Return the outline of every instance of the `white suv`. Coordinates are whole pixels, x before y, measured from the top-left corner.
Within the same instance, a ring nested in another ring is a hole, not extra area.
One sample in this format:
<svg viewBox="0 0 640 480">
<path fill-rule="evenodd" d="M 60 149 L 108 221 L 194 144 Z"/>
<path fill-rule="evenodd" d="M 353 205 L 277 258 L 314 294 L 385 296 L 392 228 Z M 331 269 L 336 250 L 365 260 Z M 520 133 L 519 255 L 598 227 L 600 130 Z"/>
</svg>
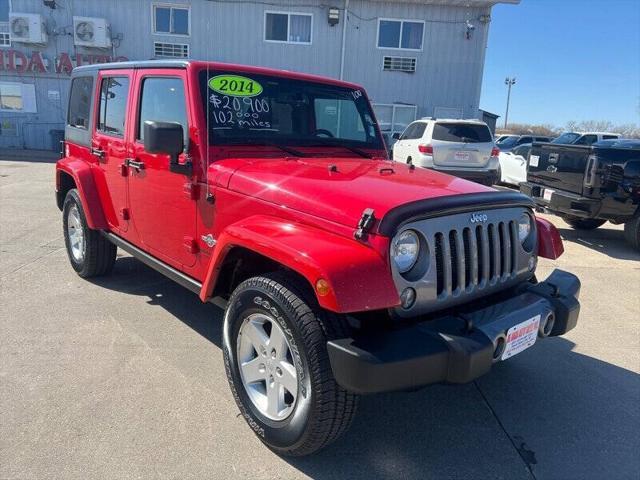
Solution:
<svg viewBox="0 0 640 480">
<path fill-rule="evenodd" d="M 435 119 L 420 119 L 410 124 L 401 135 L 394 137 L 398 140 L 393 147 L 393 160 L 439 171 L 487 185 L 491 185 L 499 181 L 499 149 L 495 146 L 492 135 L 487 125 L 483 122 L 475 120 Z"/>
</svg>

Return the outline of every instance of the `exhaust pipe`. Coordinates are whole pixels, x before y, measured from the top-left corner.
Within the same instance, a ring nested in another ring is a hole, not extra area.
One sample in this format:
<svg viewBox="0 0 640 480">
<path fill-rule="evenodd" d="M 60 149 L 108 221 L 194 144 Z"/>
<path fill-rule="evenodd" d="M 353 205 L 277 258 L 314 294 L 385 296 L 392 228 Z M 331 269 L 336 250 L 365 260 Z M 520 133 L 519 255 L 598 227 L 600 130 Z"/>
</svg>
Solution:
<svg viewBox="0 0 640 480">
<path fill-rule="evenodd" d="M 555 315 L 551 311 L 545 318 L 541 320 L 539 327 L 538 335 L 540 338 L 544 338 L 548 337 L 551 333 L 553 329 L 555 322 Z"/>
</svg>

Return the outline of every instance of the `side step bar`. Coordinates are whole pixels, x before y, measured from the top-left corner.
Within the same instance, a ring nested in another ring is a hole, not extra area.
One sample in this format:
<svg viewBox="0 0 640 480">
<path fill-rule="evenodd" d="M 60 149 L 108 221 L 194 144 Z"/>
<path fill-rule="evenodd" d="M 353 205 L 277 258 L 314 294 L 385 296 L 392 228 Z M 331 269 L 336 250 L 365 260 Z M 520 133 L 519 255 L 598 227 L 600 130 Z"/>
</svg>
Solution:
<svg viewBox="0 0 640 480">
<path fill-rule="evenodd" d="M 202 284 L 196 280 L 186 275 L 123 239 L 109 232 L 102 231 L 101 234 L 114 244 L 145 264 L 179 284 L 197 294 L 201 292 Z"/>
</svg>

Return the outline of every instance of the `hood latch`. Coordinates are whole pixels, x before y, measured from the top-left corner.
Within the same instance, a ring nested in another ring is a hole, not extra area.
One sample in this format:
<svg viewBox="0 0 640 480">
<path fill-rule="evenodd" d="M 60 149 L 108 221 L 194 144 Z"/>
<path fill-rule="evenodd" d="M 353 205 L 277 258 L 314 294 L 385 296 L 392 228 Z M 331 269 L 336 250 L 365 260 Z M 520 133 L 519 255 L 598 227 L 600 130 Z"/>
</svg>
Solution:
<svg viewBox="0 0 640 480">
<path fill-rule="evenodd" d="M 354 233 L 354 237 L 359 240 L 362 240 L 366 238 L 366 236 L 374 225 L 376 219 L 374 214 L 374 210 L 370 208 L 366 208 L 363 212 L 361 217 L 358 223 L 358 229 Z"/>
</svg>

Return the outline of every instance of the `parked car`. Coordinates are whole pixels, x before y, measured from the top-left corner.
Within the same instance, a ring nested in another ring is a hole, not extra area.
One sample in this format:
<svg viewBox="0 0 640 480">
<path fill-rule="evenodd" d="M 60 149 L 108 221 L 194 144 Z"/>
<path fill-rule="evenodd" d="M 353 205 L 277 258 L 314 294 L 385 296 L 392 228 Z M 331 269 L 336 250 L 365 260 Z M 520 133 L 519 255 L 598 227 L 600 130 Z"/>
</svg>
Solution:
<svg viewBox="0 0 640 480">
<path fill-rule="evenodd" d="M 590 145 L 603 140 L 614 140 L 620 138 L 620 134 L 608 132 L 566 132 L 551 141 L 551 143 L 569 145 Z"/>
<path fill-rule="evenodd" d="M 552 140 L 552 137 L 544 136 L 521 135 L 519 136 L 510 136 L 506 138 L 496 141 L 496 145 L 501 151 L 509 151 L 521 145 L 528 144 L 535 142 L 548 142 Z"/>
<path fill-rule="evenodd" d="M 499 153 L 500 175 L 500 182 L 506 184 L 518 186 L 527 179 L 527 163 L 532 144 L 526 144 L 520 145 L 511 150 Z"/>
<path fill-rule="evenodd" d="M 499 134 L 494 135 L 494 141 L 496 144 L 510 137 L 516 137 L 519 135 L 511 134 Z"/>
<path fill-rule="evenodd" d="M 488 372 L 496 362 L 508 359 L 548 336 L 562 335 L 577 324 L 580 280 L 568 273 L 556 269 L 546 281 L 535 277 L 538 257 L 557 258 L 562 252 L 562 242 L 553 224 L 534 216 L 532 200 L 518 192 L 502 192 L 443 174 L 388 160 L 366 91 L 356 84 L 298 73 L 222 63 L 175 60 L 88 65 L 73 69 L 63 157 L 56 165 L 56 200 L 62 214 L 64 239 L 71 267 L 83 278 L 107 274 L 114 268 L 117 247 L 197 294 L 202 302 L 213 302 L 225 308 L 221 347 L 230 388 L 243 418 L 264 444 L 280 454 L 305 456 L 336 440 L 352 423 L 359 394 L 413 389 L 436 383 L 467 383 Z M 464 136 L 470 139 L 485 135 L 474 125 Z M 74 291 L 74 301 L 82 301 L 82 289 Z M 460 132 L 445 122 L 444 132 Z"/>
<path fill-rule="evenodd" d="M 595 229 L 609 221 L 616 224 L 624 224 L 625 238 L 635 248 L 640 250 L 640 140 L 606 140 L 590 146 L 546 144 L 534 144 L 531 151 L 527 178 L 527 182 L 521 185 L 521 191 L 532 197 L 539 206 L 560 216 L 572 227 L 578 229 Z"/>
<path fill-rule="evenodd" d="M 431 169 L 487 185 L 491 185 L 497 182 L 499 178 L 498 170 L 499 166 L 498 158 L 499 150 L 495 147 L 490 130 L 484 122 L 473 120 L 435 119 L 422 119 L 411 123 L 401 135 L 396 135 L 397 141 L 393 148 L 393 159 L 398 162 L 409 163 L 421 167 Z"/>
</svg>

